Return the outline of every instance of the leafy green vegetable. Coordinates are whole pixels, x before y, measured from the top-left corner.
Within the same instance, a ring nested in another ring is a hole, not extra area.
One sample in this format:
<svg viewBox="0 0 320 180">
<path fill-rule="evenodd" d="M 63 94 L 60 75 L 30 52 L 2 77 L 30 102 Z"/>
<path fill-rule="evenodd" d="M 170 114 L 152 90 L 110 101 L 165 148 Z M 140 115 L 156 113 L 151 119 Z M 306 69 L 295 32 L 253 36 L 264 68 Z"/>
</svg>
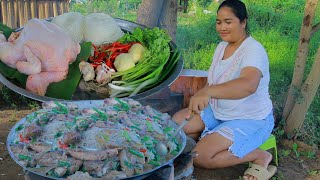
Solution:
<svg viewBox="0 0 320 180">
<path fill-rule="evenodd" d="M 155 86 L 162 82 L 167 76 L 173 68 L 177 62 L 181 54 L 176 50 L 171 57 L 170 48 L 169 43 L 171 39 L 169 35 L 165 31 L 158 28 L 149 29 L 147 28 L 145 29 L 135 28 L 131 34 L 126 34 L 119 40 L 121 43 L 136 42 L 141 42 L 142 45 L 147 48 L 143 58 L 135 67 L 125 71 L 115 73 L 112 77 L 113 78 L 121 77 L 121 81 L 115 81 L 109 84 L 110 88 L 112 89 L 111 93 L 111 97 L 115 97 L 132 96 L 138 93 Z"/>
<path fill-rule="evenodd" d="M 79 70 L 78 66 L 81 61 L 87 61 L 91 53 L 91 43 L 87 42 L 83 42 L 85 43 L 81 43 L 81 51 L 78 55 L 76 60 L 71 64 L 69 65 L 69 69 L 67 77 L 65 80 L 55 83 L 51 83 L 48 88 L 46 94 L 46 96 L 54 98 L 70 100 L 76 89 L 80 80 L 81 76 L 80 70 Z M 18 81 L 17 85 L 22 87 L 25 88 L 26 86 L 27 75 L 21 73 L 17 70 L 9 67 L 0 61 L 0 73 L 4 75 L 7 78 L 12 80 L 14 79 Z M 0 31 L 2 31 L 4 35 L 8 38 L 10 35 L 14 30 L 0 23 Z"/>
</svg>

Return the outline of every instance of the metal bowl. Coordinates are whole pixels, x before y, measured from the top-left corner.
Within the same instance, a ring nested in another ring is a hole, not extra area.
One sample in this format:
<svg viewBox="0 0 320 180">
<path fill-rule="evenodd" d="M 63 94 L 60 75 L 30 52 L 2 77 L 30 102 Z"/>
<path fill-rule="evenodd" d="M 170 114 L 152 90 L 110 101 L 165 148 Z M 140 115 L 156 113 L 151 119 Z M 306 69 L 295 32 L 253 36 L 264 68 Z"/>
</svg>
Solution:
<svg viewBox="0 0 320 180">
<path fill-rule="evenodd" d="M 181 154 L 184 149 L 186 145 L 186 135 L 183 130 L 180 130 L 177 136 L 177 141 L 181 144 L 181 148 L 179 152 L 172 158 L 168 160 L 163 164 L 141 174 L 135 175 L 124 179 L 143 179 L 149 176 L 154 173 L 158 170 L 167 166 L 173 166 L 173 161 Z M 20 125 L 25 123 L 26 119 L 25 117 L 24 117 L 13 126 L 8 135 L 6 145 L 7 143 L 7 148 L 12 159 L 18 164 L 26 170 L 31 172 L 43 178 L 52 179 L 62 179 L 60 178 L 54 178 L 38 172 L 26 167 L 20 163 L 18 159 L 13 152 L 10 145 L 12 145 L 13 144 L 17 134 L 16 135 L 15 129 Z M 78 105 L 80 109 L 97 107 L 103 105 L 103 100 L 82 100 L 78 101 L 71 101 L 74 103 Z M 169 119 L 168 123 L 168 127 L 174 127 L 176 130 L 178 127 L 177 123 Z"/>
<path fill-rule="evenodd" d="M 182 70 L 183 66 L 183 60 L 181 56 L 176 65 L 168 77 L 163 82 L 156 86 L 150 89 L 140 93 L 131 97 L 130 98 L 138 100 L 139 99 L 143 99 L 149 96 L 153 95 L 171 85 L 178 77 Z M 43 102 L 46 101 L 54 100 L 58 101 L 61 100 L 65 100 L 63 99 L 59 99 L 46 96 L 41 96 L 31 92 L 19 86 L 18 86 L 7 79 L 0 72 L 0 82 L 2 83 L 10 89 L 22 95 L 35 100 Z M 86 92 L 82 90 L 78 87 L 71 100 L 95 100 L 107 98 L 101 96 L 96 93 L 90 92 Z M 143 25 L 133 22 L 121 19 L 115 18 L 115 20 L 119 25 L 123 31 L 127 32 L 131 32 L 136 28 L 138 27 L 143 29 L 148 27 Z M 177 47 L 176 45 L 172 40 L 169 44 L 171 49 L 176 49 Z M 18 31 L 22 29 L 23 28 L 20 28 L 15 31 Z"/>
</svg>

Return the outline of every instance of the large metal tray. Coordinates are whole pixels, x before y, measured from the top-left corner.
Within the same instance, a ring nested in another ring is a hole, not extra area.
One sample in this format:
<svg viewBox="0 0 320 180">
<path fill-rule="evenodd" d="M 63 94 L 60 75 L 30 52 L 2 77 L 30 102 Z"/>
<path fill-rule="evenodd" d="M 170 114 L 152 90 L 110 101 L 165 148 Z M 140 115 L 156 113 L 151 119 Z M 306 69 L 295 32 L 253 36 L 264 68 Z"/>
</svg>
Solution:
<svg viewBox="0 0 320 180">
<path fill-rule="evenodd" d="M 162 83 L 157 86 L 131 97 L 130 98 L 138 100 L 138 99 L 142 99 L 155 94 L 159 92 L 169 86 L 177 79 L 181 72 L 183 68 L 183 60 L 182 56 L 181 56 L 177 64 L 174 68 L 169 76 Z M 56 100 L 64 100 L 45 96 L 41 96 L 33 93 L 19 86 L 18 86 L 9 80 L 0 73 L 0 82 L 2 83 L 10 89 L 22 95 L 35 100 L 43 102 L 45 101 Z M 78 88 L 73 96 L 71 100 L 94 100 L 103 99 L 107 97 L 102 97 L 96 94 L 82 91 Z M 147 27 L 137 23 L 117 18 L 115 18 L 115 20 L 119 25 L 123 31 L 127 32 L 131 32 L 136 28 L 138 27 L 144 29 L 142 28 L 147 28 Z M 169 44 L 172 50 L 177 48 L 176 44 L 172 40 Z M 20 28 L 15 31 L 19 31 L 23 28 Z M 48 20 L 50 21 L 50 17 Z"/>
<path fill-rule="evenodd" d="M 21 124 L 25 124 L 26 118 L 24 117 L 14 125 L 12 129 L 10 131 L 7 138 L 7 148 L 9 152 L 10 155 L 14 161 L 26 170 L 43 177 L 45 178 L 52 179 L 60 179 L 58 178 L 53 178 L 49 176 L 34 171 L 20 164 L 18 160 L 11 149 L 11 144 L 13 144 L 16 137 L 15 129 Z M 177 139 L 181 144 L 182 145 L 180 150 L 178 154 L 174 157 L 169 160 L 165 163 L 153 169 L 142 174 L 137 175 L 126 178 L 127 179 L 141 179 L 145 178 L 161 168 L 173 164 L 173 160 L 179 156 L 182 152 L 186 145 L 186 134 L 185 134 L 182 129 L 177 135 Z M 78 105 L 80 109 L 85 108 L 89 108 L 98 107 L 102 105 L 103 104 L 103 100 L 82 100 L 78 101 L 70 101 Z M 175 128 L 177 130 L 178 126 L 174 121 L 170 120 L 169 122 L 169 126 Z"/>
</svg>

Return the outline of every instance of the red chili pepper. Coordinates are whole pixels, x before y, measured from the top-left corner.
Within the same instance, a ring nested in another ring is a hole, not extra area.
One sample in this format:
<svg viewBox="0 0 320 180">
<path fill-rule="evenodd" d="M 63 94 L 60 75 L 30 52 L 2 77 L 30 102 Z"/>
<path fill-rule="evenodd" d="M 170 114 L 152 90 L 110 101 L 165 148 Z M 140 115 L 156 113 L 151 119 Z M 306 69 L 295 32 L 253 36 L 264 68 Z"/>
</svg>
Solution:
<svg viewBox="0 0 320 180">
<path fill-rule="evenodd" d="M 111 52 L 122 51 L 122 50 L 127 51 L 130 49 L 131 45 L 122 45 L 124 46 L 114 47 L 109 49 Z"/>
<path fill-rule="evenodd" d="M 59 148 L 66 149 L 68 149 L 68 145 L 61 143 L 61 141 L 58 141 Z"/>
<path fill-rule="evenodd" d="M 147 152 L 147 150 L 143 148 L 142 149 L 141 147 L 140 152 L 145 153 Z"/>
<path fill-rule="evenodd" d="M 22 142 L 29 143 L 30 142 L 28 138 L 24 138 L 21 133 L 20 135 L 19 133 L 19 141 Z"/>
<path fill-rule="evenodd" d="M 93 63 L 99 63 L 103 61 L 103 58 L 98 58 L 94 60 Z"/>
<path fill-rule="evenodd" d="M 97 47 L 96 46 L 92 44 L 92 45 L 94 49 L 94 56 L 96 56 L 98 52 L 97 51 Z"/>
<path fill-rule="evenodd" d="M 120 54 L 122 53 L 119 52 L 115 52 L 110 55 L 110 60 L 113 61 L 114 61 L 116 57 Z"/>
<path fill-rule="evenodd" d="M 153 121 L 149 118 L 146 118 L 146 120 L 150 121 L 151 122 Z"/>
<path fill-rule="evenodd" d="M 112 61 L 109 59 L 106 60 L 106 65 L 109 67 L 114 69 L 114 65 Z"/>
</svg>

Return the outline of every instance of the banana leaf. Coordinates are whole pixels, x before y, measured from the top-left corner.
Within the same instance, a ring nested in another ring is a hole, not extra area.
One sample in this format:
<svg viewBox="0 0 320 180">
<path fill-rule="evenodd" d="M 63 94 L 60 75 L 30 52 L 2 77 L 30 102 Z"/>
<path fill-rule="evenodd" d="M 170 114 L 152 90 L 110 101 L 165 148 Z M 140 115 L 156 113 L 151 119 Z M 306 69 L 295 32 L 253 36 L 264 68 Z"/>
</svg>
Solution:
<svg viewBox="0 0 320 180">
<path fill-rule="evenodd" d="M 78 66 L 81 61 L 87 61 L 91 53 L 91 43 L 87 42 L 83 42 L 85 43 L 81 43 L 81 51 L 78 55 L 76 60 L 71 64 L 69 65 L 69 69 L 67 77 L 65 80 L 55 83 L 51 83 L 48 88 L 46 94 L 47 97 L 69 100 L 73 97 L 72 96 L 77 88 L 79 82 L 81 78 L 81 74 L 79 69 Z M 15 80 L 20 84 L 15 84 L 22 87 L 25 88 L 26 85 L 27 75 L 21 73 L 15 69 L 9 67 L 0 60 L 0 73 L 6 77 L 9 81 L 9 79 L 13 81 Z M 0 23 L 0 31 L 2 31 L 4 35 L 8 38 L 10 35 L 14 30 Z"/>
<path fill-rule="evenodd" d="M 68 73 L 67 78 L 62 81 L 55 83 L 51 83 L 48 88 L 47 91 L 46 96 L 56 98 L 62 99 L 69 100 L 73 97 L 72 96 L 77 88 L 79 82 L 81 78 L 81 74 L 79 68 L 79 63 L 82 61 L 86 61 L 88 60 L 91 53 L 91 43 L 89 42 L 84 42 L 82 43 L 81 44 L 81 50 L 77 57 L 77 58 L 73 63 L 69 65 L 69 69 Z"/>
<path fill-rule="evenodd" d="M 14 33 L 14 30 L 7 26 L 1 23 L 0 24 L 0 32 L 1 30 L 7 39 L 11 34 L 13 31 Z"/>
</svg>

